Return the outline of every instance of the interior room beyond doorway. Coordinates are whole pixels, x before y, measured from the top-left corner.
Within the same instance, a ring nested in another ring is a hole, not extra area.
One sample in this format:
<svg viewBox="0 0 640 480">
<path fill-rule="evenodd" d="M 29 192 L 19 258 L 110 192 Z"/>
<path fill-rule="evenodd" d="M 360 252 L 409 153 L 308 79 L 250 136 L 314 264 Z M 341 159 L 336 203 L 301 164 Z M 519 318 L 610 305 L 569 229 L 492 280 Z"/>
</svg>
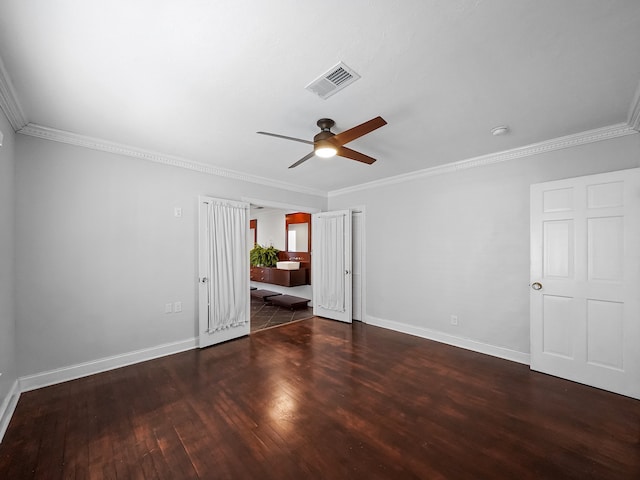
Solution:
<svg viewBox="0 0 640 480">
<path fill-rule="evenodd" d="M 256 272 L 260 268 L 252 267 L 251 288 L 309 300 L 306 308 L 290 308 L 274 305 L 267 300 L 252 298 L 251 305 L 251 332 L 269 328 L 312 316 L 312 308 L 313 293 L 310 278 L 310 259 L 310 220 L 308 227 L 299 224 L 294 214 L 302 213 L 309 214 L 319 210 L 292 205 L 281 204 L 253 199 L 246 199 L 251 205 L 250 212 L 249 249 L 256 244 L 262 247 L 273 247 L 279 251 L 280 260 L 303 260 L 297 271 L 286 272 L 273 268 L 263 269 L 271 275 L 264 275 Z M 289 275 L 296 278 L 295 282 L 282 281 L 282 279 L 271 279 L 274 271 L 278 277 Z M 301 276 L 305 276 L 305 281 L 299 281 Z M 285 286 L 288 284 L 296 286 Z"/>
</svg>

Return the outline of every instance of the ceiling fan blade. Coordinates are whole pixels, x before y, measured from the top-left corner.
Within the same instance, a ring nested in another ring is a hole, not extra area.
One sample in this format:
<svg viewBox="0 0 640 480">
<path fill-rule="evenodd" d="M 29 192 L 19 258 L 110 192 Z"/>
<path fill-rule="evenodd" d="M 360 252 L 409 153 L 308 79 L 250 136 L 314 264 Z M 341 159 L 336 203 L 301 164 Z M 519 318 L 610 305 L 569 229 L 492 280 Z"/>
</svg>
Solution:
<svg viewBox="0 0 640 480">
<path fill-rule="evenodd" d="M 286 136 L 277 134 L 259 131 L 255 133 L 270 136 L 295 141 L 307 144 L 313 145 L 315 143 L 312 141 L 310 141 L 293 137 Z"/>
<path fill-rule="evenodd" d="M 361 153 L 343 146 L 337 148 L 337 155 L 364 163 L 369 164 L 373 163 L 377 160 L 373 158 Z"/>
<path fill-rule="evenodd" d="M 308 154 L 287 168 L 290 168 L 288 169 L 294 168 L 301 164 L 315 155 L 315 152 L 313 151 Z"/>
<path fill-rule="evenodd" d="M 331 141 L 337 145 L 343 145 L 352 141 L 370 132 L 387 124 L 387 122 L 381 117 L 379 116 L 375 118 L 343 132 L 339 133 L 332 137 Z"/>
</svg>

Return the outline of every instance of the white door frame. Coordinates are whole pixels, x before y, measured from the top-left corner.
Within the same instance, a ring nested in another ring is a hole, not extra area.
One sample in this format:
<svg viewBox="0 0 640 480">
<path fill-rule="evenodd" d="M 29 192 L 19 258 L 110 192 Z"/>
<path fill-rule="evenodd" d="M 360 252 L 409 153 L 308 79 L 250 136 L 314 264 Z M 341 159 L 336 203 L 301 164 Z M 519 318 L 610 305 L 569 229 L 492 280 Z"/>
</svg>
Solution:
<svg viewBox="0 0 640 480">
<path fill-rule="evenodd" d="M 306 206 L 302 206 L 288 203 L 277 202 L 269 200 L 260 199 L 249 197 L 241 197 L 241 201 L 254 205 L 258 205 L 266 207 L 300 212 L 307 213 L 311 213 L 311 214 L 320 212 L 322 210 L 319 208 Z"/>
<path fill-rule="evenodd" d="M 366 241 L 365 237 L 366 227 L 366 206 L 351 207 L 352 216 L 358 215 L 360 219 L 358 226 L 358 231 L 355 235 L 356 228 L 353 228 L 352 237 L 352 262 L 354 266 L 358 260 L 360 267 L 360 292 L 356 295 L 352 295 L 352 300 L 359 296 L 360 302 L 360 318 L 352 318 L 366 324 L 366 309 Z M 360 242 L 356 242 L 356 238 L 360 238 Z M 352 227 L 357 224 L 352 221 Z"/>
</svg>

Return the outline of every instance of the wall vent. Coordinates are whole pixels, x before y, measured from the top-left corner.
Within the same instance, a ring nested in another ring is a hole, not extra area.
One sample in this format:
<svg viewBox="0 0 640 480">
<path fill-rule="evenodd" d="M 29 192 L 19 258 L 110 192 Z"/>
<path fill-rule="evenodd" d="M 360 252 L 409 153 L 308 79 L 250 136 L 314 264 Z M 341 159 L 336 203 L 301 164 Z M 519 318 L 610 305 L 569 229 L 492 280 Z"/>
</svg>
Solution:
<svg viewBox="0 0 640 480">
<path fill-rule="evenodd" d="M 343 63 L 341 62 L 313 81 L 304 88 L 324 99 L 326 99 L 359 79 L 361 77 L 357 73 Z"/>
</svg>

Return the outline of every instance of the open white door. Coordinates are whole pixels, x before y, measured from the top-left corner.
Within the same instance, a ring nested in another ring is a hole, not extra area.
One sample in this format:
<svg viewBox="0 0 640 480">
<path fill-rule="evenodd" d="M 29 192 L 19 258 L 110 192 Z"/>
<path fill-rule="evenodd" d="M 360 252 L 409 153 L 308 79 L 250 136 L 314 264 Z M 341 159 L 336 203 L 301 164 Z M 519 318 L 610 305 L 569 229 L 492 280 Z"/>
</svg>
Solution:
<svg viewBox="0 0 640 480">
<path fill-rule="evenodd" d="M 312 215 L 312 267 L 313 309 L 314 315 L 350 323 L 352 322 L 351 242 L 351 233 L 352 227 L 351 212 L 347 210 L 317 213 Z"/>
<path fill-rule="evenodd" d="M 250 331 L 250 303 L 249 258 L 247 245 L 249 224 L 249 203 L 199 196 L 199 347 L 201 348 L 243 336 L 248 335 Z"/>
<path fill-rule="evenodd" d="M 640 399 L 640 312 L 639 305 L 640 278 L 640 168 L 531 185 L 531 369 Z"/>
</svg>

